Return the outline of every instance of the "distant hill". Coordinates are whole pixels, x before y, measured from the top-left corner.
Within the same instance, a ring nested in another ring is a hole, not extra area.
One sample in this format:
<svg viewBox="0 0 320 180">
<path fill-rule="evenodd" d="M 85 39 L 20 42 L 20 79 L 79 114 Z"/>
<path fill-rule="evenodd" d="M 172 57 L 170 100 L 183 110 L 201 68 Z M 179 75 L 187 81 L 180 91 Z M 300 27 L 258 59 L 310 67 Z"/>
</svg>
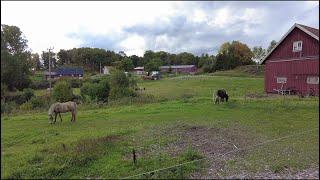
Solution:
<svg viewBox="0 0 320 180">
<path fill-rule="evenodd" d="M 248 65 L 244 66 L 240 66 L 234 69 L 225 71 L 217 71 L 214 73 L 212 73 L 212 75 L 219 76 L 228 76 L 245 77 L 263 77 L 264 75 L 264 65 Z"/>
</svg>

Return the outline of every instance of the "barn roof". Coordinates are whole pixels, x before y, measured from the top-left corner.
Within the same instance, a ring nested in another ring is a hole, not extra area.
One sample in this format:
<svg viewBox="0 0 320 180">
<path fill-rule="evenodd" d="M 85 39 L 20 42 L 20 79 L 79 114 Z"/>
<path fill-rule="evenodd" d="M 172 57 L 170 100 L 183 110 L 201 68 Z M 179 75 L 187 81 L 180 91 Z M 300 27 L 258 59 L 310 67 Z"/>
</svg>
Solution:
<svg viewBox="0 0 320 180">
<path fill-rule="evenodd" d="M 82 68 L 72 67 L 61 67 L 59 68 L 55 71 L 57 75 L 58 74 L 67 75 L 78 74 L 82 74 L 83 76 L 84 72 Z"/>
<path fill-rule="evenodd" d="M 307 34 L 319 41 L 319 29 L 314 28 L 307 26 L 295 23 L 289 30 L 280 40 L 274 47 L 262 60 L 260 64 L 264 64 L 265 61 L 269 56 L 277 47 L 295 28 L 298 28 L 303 31 Z"/>
<path fill-rule="evenodd" d="M 307 26 L 299 24 L 298 25 L 304 28 L 308 31 L 313 34 L 319 38 L 319 29 L 314 28 Z"/>
<path fill-rule="evenodd" d="M 144 67 L 135 67 L 134 70 L 144 70 Z"/>
<path fill-rule="evenodd" d="M 195 66 L 196 65 L 172 65 L 171 68 L 191 68 Z M 162 66 L 159 68 L 170 68 L 170 66 Z"/>
</svg>

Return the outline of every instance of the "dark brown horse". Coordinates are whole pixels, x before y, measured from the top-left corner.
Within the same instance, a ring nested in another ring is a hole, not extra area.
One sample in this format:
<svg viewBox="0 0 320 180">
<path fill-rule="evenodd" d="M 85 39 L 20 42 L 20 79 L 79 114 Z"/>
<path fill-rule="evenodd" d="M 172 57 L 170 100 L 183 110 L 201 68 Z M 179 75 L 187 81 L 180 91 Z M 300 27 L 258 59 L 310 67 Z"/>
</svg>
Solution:
<svg viewBox="0 0 320 180">
<path fill-rule="evenodd" d="M 217 103 L 219 104 L 220 102 L 224 102 L 224 98 L 225 99 L 227 103 L 229 98 L 229 97 L 225 90 L 223 89 L 219 90 L 215 93 L 215 104 Z"/>
</svg>

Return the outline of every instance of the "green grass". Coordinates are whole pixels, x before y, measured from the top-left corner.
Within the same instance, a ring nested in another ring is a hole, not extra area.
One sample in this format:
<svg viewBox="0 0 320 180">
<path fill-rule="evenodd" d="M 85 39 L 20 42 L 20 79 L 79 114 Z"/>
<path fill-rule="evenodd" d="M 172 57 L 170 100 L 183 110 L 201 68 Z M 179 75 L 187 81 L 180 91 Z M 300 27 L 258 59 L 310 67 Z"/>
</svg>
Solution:
<svg viewBox="0 0 320 180">
<path fill-rule="evenodd" d="M 264 75 L 264 66 L 260 65 L 247 65 L 245 66 L 240 66 L 234 69 L 226 71 L 218 71 L 214 73 L 213 74 L 213 75 L 218 76 L 226 76 L 243 77 L 263 77 Z"/>
<path fill-rule="evenodd" d="M 31 79 L 32 80 L 38 82 L 39 82 L 45 79 L 44 72 L 42 71 L 36 71 L 31 77 L 30 75 Z"/>
<path fill-rule="evenodd" d="M 296 97 L 274 97 L 243 100 L 244 92 L 254 92 L 263 93 L 263 78 L 232 77 L 199 76 L 178 79 L 170 78 L 157 81 L 144 81 L 139 83 L 139 87 L 146 87 L 145 94 L 151 94 L 166 101 L 157 102 L 146 104 L 133 104 L 113 106 L 104 106 L 98 109 L 92 109 L 79 106 L 78 119 L 74 125 L 70 121 L 70 114 L 63 115 L 63 123 L 58 122 L 54 125 L 49 125 L 46 111 L 21 114 L 1 117 L 1 142 L 2 158 L 1 165 L 3 178 L 83 178 L 87 177 L 96 178 L 119 178 L 137 174 L 203 157 L 205 155 L 193 149 L 187 148 L 175 156 L 161 150 L 169 144 L 176 141 L 176 137 L 166 136 L 168 130 L 182 124 L 190 126 L 208 127 L 222 129 L 237 127 L 245 129 L 243 132 L 259 142 L 319 127 L 319 100 L 315 98 L 300 99 Z M 226 175 L 236 173 L 244 169 L 251 172 L 260 171 L 267 166 L 276 173 L 286 167 L 290 167 L 294 169 L 302 169 L 317 165 L 319 161 L 319 132 L 316 131 L 303 136 L 294 137 L 240 154 L 224 166 Z M 218 105 L 212 104 L 212 91 L 220 88 L 226 88 L 230 95 L 230 102 Z M 154 174 L 150 178 L 179 178 L 181 172 L 175 168 Z M 194 163 L 184 166 L 184 178 L 197 169 Z M 137 164 L 133 164 L 131 155 L 133 147 L 139 152 Z M 153 145 L 158 145 L 163 148 L 155 152 L 151 151 Z M 146 154 L 140 152 L 138 147 L 147 147 Z M 147 176 L 135 177 L 138 178 L 147 178 Z M 158 131 L 164 133 L 159 135 Z"/>
</svg>

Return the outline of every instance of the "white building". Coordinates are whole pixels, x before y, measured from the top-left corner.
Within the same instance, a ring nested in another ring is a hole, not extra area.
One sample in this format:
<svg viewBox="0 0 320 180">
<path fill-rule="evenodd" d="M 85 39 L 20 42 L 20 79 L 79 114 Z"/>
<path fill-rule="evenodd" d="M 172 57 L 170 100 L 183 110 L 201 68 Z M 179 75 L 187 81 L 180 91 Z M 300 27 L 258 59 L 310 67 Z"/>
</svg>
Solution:
<svg viewBox="0 0 320 180">
<path fill-rule="evenodd" d="M 106 66 L 104 66 L 103 70 L 103 74 L 105 74 L 109 75 L 110 74 L 109 69 L 110 71 L 110 67 Z"/>
</svg>

